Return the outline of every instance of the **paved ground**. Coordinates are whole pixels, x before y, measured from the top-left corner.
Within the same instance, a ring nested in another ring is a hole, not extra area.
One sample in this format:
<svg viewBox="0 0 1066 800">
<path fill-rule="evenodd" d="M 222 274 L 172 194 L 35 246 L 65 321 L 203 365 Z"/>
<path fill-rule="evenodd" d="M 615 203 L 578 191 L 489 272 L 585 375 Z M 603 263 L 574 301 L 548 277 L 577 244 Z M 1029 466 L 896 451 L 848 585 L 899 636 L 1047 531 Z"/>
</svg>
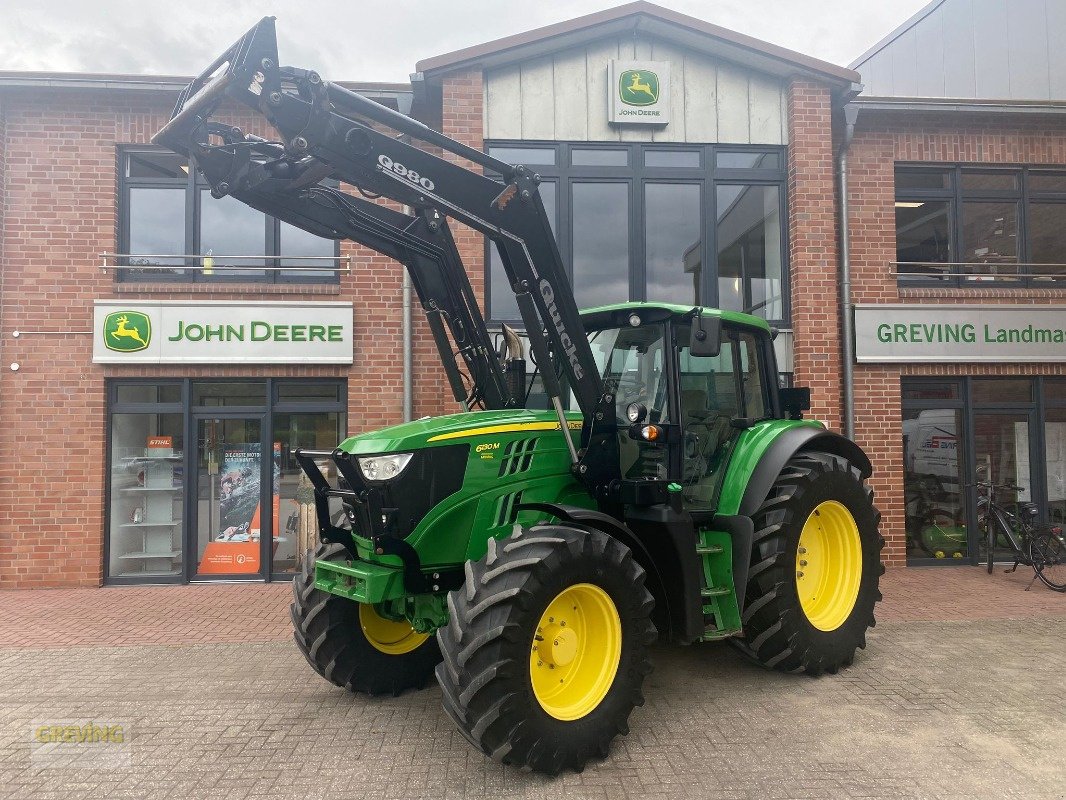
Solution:
<svg viewBox="0 0 1066 800">
<path fill-rule="evenodd" d="M 390 699 L 355 698 L 314 676 L 288 639 L 287 586 L 201 586 L 0 593 L 0 797 L 194 797 L 535 798 L 881 798 L 1066 798 L 1066 707 L 1062 690 L 1066 661 L 1066 598 L 1037 585 L 1025 593 L 1028 577 L 960 568 L 891 571 L 884 579 L 885 599 L 867 649 L 850 670 L 820 679 L 780 675 L 748 666 L 725 645 L 658 649 L 645 693 L 649 703 L 632 715 L 630 736 L 617 740 L 607 761 L 553 780 L 488 763 L 459 737 L 442 713 L 436 687 Z M 45 723 L 91 719 L 99 726 L 120 722 L 129 735 L 120 752 L 128 763 L 92 770 L 58 767 L 31 758 L 31 733 Z"/>
</svg>

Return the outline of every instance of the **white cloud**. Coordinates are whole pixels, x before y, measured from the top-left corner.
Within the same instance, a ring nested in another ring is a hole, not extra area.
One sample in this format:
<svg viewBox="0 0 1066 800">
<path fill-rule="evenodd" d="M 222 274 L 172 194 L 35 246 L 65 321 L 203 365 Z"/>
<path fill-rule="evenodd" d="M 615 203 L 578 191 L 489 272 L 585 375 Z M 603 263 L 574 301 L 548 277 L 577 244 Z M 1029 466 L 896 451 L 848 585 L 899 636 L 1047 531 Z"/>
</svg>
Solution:
<svg viewBox="0 0 1066 800">
<path fill-rule="evenodd" d="M 264 14 L 277 15 L 281 54 L 284 63 L 315 68 L 328 77 L 341 80 L 405 81 L 418 60 L 618 5 L 600 0 L 542 0 L 538 3 L 479 0 L 388 0 L 379 3 L 362 0 L 229 0 L 209 4 L 164 0 L 35 0 L 0 0 L 0 70 L 74 71 L 189 75 L 197 72 Z M 839 65 L 849 62 L 924 5 L 926 0 L 899 0 L 893 3 L 867 0 L 664 0 L 663 6 Z"/>
</svg>

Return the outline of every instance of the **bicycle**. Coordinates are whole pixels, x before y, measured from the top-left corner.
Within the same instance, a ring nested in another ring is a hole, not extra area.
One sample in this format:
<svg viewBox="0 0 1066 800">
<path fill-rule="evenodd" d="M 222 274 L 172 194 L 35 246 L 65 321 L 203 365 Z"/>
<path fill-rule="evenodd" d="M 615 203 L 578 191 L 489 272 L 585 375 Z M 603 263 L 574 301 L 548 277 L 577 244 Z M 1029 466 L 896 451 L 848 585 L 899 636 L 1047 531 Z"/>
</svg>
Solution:
<svg viewBox="0 0 1066 800">
<path fill-rule="evenodd" d="M 1040 524 L 1035 520 L 1039 510 L 1033 503 L 1018 503 L 1013 512 L 995 501 L 995 491 L 1000 490 L 1019 492 L 1024 488 L 1012 485 L 996 485 L 989 482 L 978 482 L 970 485 L 986 491 L 978 500 L 978 521 L 984 528 L 987 546 L 987 570 L 990 575 L 994 568 L 994 554 L 998 536 L 1005 539 L 1014 553 L 1015 563 L 1007 572 L 1014 572 L 1021 563 L 1034 569 L 1034 582 L 1038 577 L 1049 589 L 1066 593 L 1066 537 L 1061 526 Z M 1032 580 L 1026 590 L 1032 586 Z"/>
</svg>

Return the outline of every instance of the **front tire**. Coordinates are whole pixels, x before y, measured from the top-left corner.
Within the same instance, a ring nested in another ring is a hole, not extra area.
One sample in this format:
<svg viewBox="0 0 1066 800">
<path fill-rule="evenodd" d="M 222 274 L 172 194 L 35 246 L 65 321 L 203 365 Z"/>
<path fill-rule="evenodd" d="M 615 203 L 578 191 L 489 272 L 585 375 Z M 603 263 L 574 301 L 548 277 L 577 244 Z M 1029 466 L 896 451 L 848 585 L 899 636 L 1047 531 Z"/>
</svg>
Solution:
<svg viewBox="0 0 1066 800">
<path fill-rule="evenodd" d="M 448 597 L 450 622 L 436 633 L 444 660 L 436 669 L 446 711 L 473 745 L 497 761 L 557 775 L 564 767 L 580 771 L 590 757 L 606 757 L 612 738 L 628 732 L 627 720 L 634 707 L 643 705 L 642 682 L 651 669 L 646 650 L 656 635 L 649 616 L 654 602 L 644 587 L 645 575 L 627 547 L 600 531 L 546 524 L 520 530 L 500 542 L 490 538 L 485 558 L 467 563 L 465 586 Z"/>
<path fill-rule="evenodd" d="M 423 688 L 440 659 L 440 651 L 432 634 L 419 634 L 408 624 L 387 619 L 377 612 L 373 605 L 363 604 L 316 589 L 314 583 L 315 560 L 345 561 L 348 557 L 346 548 L 338 544 L 322 544 L 315 551 L 307 553 L 300 573 L 293 579 L 293 600 L 290 607 L 295 642 L 315 672 L 331 682 L 354 693 L 398 695 L 406 689 Z"/>
<path fill-rule="evenodd" d="M 753 518 L 756 530 L 743 615 L 744 638 L 733 642 L 750 658 L 763 666 L 787 672 L 833 673 L 852 663 L 856 649 L 865 647 L 866 630 L 875 624 L 874 605 L 882 598 L 877 585 L 884 568 L 879 554 L 885 543 L 878 530 L 880 516 L 872 502 L 872 491 L 864 484 L 859 469 L 843 456 L 818 452 L 803 452 L 791 458 Z"/>
</svg>

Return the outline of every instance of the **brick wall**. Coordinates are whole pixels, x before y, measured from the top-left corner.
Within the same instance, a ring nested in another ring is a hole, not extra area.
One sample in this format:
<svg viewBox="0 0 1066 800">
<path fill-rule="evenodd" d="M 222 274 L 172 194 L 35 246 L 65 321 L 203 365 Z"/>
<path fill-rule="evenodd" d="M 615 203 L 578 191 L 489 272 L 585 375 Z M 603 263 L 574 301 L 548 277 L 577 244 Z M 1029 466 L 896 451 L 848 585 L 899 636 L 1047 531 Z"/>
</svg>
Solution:
<svg viewBox="0 0 1066 800">
<path fill-rule="evenodd" d="M 834 186 L 834 157 L 830 92 L 826 86 L 806 81 L 795 81 L 789 86 L 787 113 L 789 145 L 788 176 L 789 217 L 788 221 L 792 326 L 794 331 L 794 378 L 796 385 L 812 388 L 811 417 L 823 421 L 832 429 L 839 430 L 841 423 L 841 379 L 838 262 L 836 232 L 837 215 Z"/>
<path fill-rule="evenodd" d="M 978 117 L 954 114 L 943 116 L 862 112 L 849 153 L 850 236 L 854 303 L 921 303 L 935 305 L 962 303 L 1066 304 L 1066 289 L 1011 290 L 1000 288 L 899 288 L 889 266 L 895 259 L 894 162 L 903 161 L 921 162 L 1066 165 L 1066 124 L 1053 117 L 1008 121 L 985 115 Z M 856 438 L 873 459 L 876 469 L 872 482 L 884 520 L 882 529 L 887 538 L 886 561 L 891 565 L 903 565 L 905 558 L 903 467 L 900 377 L 930 375 L 1065 375 L 1066 364 L 947 364 L 857 365 L 855 373 Z"/>
<path fill-rule="evenodd" d="M 348 377 L 350 433 L 400 422 L 402 390 L 401 357 L 401 266 L 381 256 L 345 243 L 341 253 L 353 255 L 353 272 L 342 276 L 339 287 L 227 286 L 120 286 L 99 267 L 99 252 L 116 252 L 116 147 L 121 144 L 146 143 L 169 116 L 172 97 L 57 91 L 4 96 L 0 131 L 0 208 L 7 210 L 0 219 L 0 335 L 3 375 L 0 379 L 0 588 L 98 585 L 102 578 L 106 412 L 104 379 L 115 377 Z M 103 366 L 91 364 L 92 300 L 122 295 L 155 299 L 274 300 L 351 299 L 355 304 L 355 362 L 351 368 L 334 366 L 164 367 Z M 236 113 L 229 118 L 251 133 L 269 135 L 262 119 Z M 431 391 L 418 412 L 434 414 L 439 400 Z M 441 369 L 435 360 L 420 367 L 430 384 Z M 424 336 L 418 356 L 427 362 Z M 7 367 L 14 360 L 22 366 L 16 374 Z M 14 329 L 28 333 L 13 340 Z M 33 334 L 62 329 L 68 333 Z"/>
</svg>

